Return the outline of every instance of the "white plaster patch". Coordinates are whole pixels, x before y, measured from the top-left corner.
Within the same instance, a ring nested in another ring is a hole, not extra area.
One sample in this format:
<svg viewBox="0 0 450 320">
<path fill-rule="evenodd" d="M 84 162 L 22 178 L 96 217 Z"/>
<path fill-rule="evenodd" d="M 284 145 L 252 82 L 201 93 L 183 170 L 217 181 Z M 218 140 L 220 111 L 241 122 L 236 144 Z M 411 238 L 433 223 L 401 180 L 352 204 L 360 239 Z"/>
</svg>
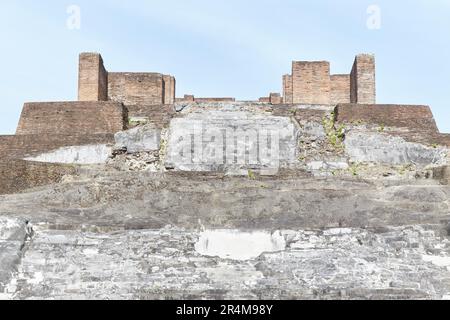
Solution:
<svg viewBox="0 0 450 320">
<path fill-rule="evenodd" d="M 51 163 L 74 164 L 102 164 L 106 163 L 112 152 L 112 147 L 102 144 L 100 145 L 94 145 L 76 146 L 64 147 L 51 152 L 42 154 L 36 157 L 31 157 L 24 159 L 30 161 Z"/>
<path fill-rule="evenodd" d="M 450 267 L 450 257 L 433 256 L 423 255 L 422 257 L 424 261 L 433 263 L 435 265 L 441 267 Z"/>
<path fill-rule="evenodd" d="M 195 250 L 202 255 L 209 256 L 217 256 L 224 259 L 241 260 L 249 260 L 259 257 L 262 253 L 269 252 L 278 252 L 286 249 L 286 241 L 282 234 L 278 231 L 272 234 L 269 232 L 262 231 L 254 232 L 242 232 L 235 230 L 215 230 L 211 231 L 206 231 L 202 233 L 199 240 L 195 246 Z"/>
</svg>

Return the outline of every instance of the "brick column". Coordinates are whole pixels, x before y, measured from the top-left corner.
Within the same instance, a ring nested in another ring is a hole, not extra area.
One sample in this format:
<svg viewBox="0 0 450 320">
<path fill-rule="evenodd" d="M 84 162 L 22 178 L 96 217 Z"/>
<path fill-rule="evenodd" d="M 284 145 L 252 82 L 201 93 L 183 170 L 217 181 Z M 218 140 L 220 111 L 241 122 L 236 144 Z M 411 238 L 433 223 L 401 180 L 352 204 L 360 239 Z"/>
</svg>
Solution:
<svg viewBox="0 0 450 320">
<path fill-rule="evenodd" d="M 108 101 L 108 74 L 103 64 L 103 60 L 100 54 L 94 53 L 81 53 L 79 57 L 79 74 L 78 97 L 78 101 Z"/>
<path fill-rule="evenodd" d="M 359 54 L 355 59 L 351 74 L 351 87 L 350 91 L 351 97 L 351 103 L 368 104 L 376 104 L 376 88 L 375 65 L 375 59 L 374 55 L 364 54 Z"/>
</svg>

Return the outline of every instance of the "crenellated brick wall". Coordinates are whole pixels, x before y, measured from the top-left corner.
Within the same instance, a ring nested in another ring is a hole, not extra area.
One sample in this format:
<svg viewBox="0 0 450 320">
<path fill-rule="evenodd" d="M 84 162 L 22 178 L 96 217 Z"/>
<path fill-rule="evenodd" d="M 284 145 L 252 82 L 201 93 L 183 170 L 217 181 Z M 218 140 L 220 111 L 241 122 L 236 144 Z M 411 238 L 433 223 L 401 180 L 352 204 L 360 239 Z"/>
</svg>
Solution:
<svg viewBox="0 0 450 320">
<path fill-rule="evenodd" d="M 81 53 L 79 59 L 79 78 L 78 101 L 109 101 L 120 102 L 126 105 L 143 104 L 147 105 L 152 104 L 156 105 L 161 104 L 173 104 L 175 101 L 176 85 L 176 81 L 174 77 L 169 75 L 163 75 L 159 73 L 112 73 L 106 71 L 101 55 L 97 53 Z"/>
<path fill-rule="evenodd" d="M 335 105 L 339 103 L 367 103 L 372 104 L 376 103 L 375 62 L 374 55 L 362 54 L 356 57 L 351 74 L 330 75 L 330 64 L 326 61 L 294 61 L 292 64 L 292 75 L 283 75 L 283 102 L 289 104 L 326 104 Z"/>
<path fill-rule="evenodd" d="M 126 127 L 127 119 L 126 110 L 121 103 L 113 102 L 48 102 L 46 103 L 26 103 L 23 108 L 16 134 L 21 135 L 46 134 L 85 135 L 115 133 L 122 130 Z"/>
</svg>

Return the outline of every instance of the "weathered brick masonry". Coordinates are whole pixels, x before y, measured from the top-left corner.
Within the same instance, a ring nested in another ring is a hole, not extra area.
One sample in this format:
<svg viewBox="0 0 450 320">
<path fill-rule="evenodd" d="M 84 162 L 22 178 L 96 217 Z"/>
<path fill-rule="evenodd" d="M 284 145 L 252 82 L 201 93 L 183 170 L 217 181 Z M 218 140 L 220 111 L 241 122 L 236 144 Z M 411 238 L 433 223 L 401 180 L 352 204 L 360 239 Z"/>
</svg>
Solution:
<svg viewBox="0 0 450 320">
<path fill-rule="evenodd" d="M 351 74 L 335 75 L 330 75 L 330 63 L 326 61 L 317 61 L 313 62 L 305 61 L 294 61 L 292 64 L 292 74 L 283 76 L 283 103 L 306 104 L 328 104 L 335 105 L 339 103 L 353 103 L 372 104 L 376 103 L 375 62 L 374 55 L 362 54 L 356 57 Z"/>
<path fill-rule="evenodd" d="M 54 102 L 50 103 L 25 103 L 16 133 L 18 135 L 49 134 L 84 135 L 115 133 L 122 130 L 126 127 L 127 116 L 127 112 L 121 103 L 113 102 Z"/>
<path fill-rule="evenodd" d="M 114 144 L 114 134 L 100 134 L 76 135 L 54 134 L 36 134 L 34 135 L 18 135 L 0 136 L 0 159 L 22 159 L 26 157 L 35 156 L 55 150 L 62 147 L 101 144 Z"/>
<path fill-rule="evenodd" d="M 325 110 L 317 109 L 307 109 L 303 108 L 299 105 L 285 104 L 278 105 L 274 105 L 271 107 L 271 111 L 274 116 L 294 117 L 298 122 L 305 121 L 312 121 L 321 123 L 324 118 L 329 112 Z"/>
<path fill-rule="evenodd" d="M 336 107 L 335 115 L 337 122 L 356 122 L 360 121 L 368 123 L 390 127 L 405 128 L 413 130 L 439 132 L 430 107 L 426 106 L 408 105 L 387 105 L 355 104 L 340 104 Z"/>
<path fill-rule="evenodd" d="M 156 127 L 161 128 L 168 127 L 170 121 L 175 114 L 175 109 L 173 105 L 131 105 L 127 107 L 128 111 L 128 114 L 131 119 L 135 117 L 140 118 L 146 118 L 147 122 L 151 123 Z"/>
<path fill-rule="evenodd" d="M 100 54 L 92 53 L 81 53 L 79 59 L 79 80 L 78 101 L 106 101 L 108 98 L 108 75 L 103 63 L 103 60 Z"/>
<path fill-rule="evenodd" d="M 151 105 L 164 104 L 164 80 L 162 74 L 154 73 L 108 73 L 108 100 L 113 101 L 120 102 L 127 106 L 128 105 L 137 105 L 135 104 Z"/>
<path fill-rule="evenodd" d="M 331 104 L 346 103 L 350 103 L 350 75 L 333 75 L 330 77 L 331 83 L 331 93 L 330 99 Z"/>
<path fill-rule="evenodd" d="M 184 97 L 182 98 L 178 98 L 177 97 L 176 102 L 202 102 L 200 103 L 209 102 L 235 102 L 236 100 L 235 98 L 231 97 L 203 97 L 199 98 L 194 96 L 195 95 L 184 95 Z"/>
<path fill-rule="evenodd" d="M 350 91 L 352 103 L 369 104 L 376 104 L 376 90 L 375 67 L 375 58 L 373 55 L 361 54 L 356 57 L 351 73 L 351 87 Z"/>
<path fill-rule="evenodd" d="M 126 105 L 145 104 L 143 105 L 173 104 L 175 101 L 176 85 L 176 81 L 173 76 L 156 73 L 107 72 L 104 66 L 103 60 L 100 54 L 96 53 L 81 53 L 79 59 L 79 87 L 78 91 L 79 101 L 113 101 L 122 103 Z"/>
<path fill-rule="evenodd" d="M 39 163 L 15 159 L 10 159 L 7 161 L 0 161 L 0 175 L 2 179 L 0 185 L 0 194 L 12 194 L 31 188 L 60 182 L 63 176 L 76 173 L 76 169 L 74 166 L 58 164 Z"/>
<path fill-rule="evenodd" d="M 284 98 L 283 102 L 286 104 L 292 104 L 293 102 L 293 87 L 292 76 L 290 75 L 284 75 L 283 78 L 283 98 Z"/>
<path fill-rule="evenodd" d="M 293 103 L 301 104 L 330 104 L 330 93 L 331 89 L 330 76 L 330 63 L 325 61 L 317 62 L 294 61 L 292 66 L 293 94 Z"/>
<path fill-rule="evenodd" d="M 79 61 L 79 102 L 25 103 L 15 136 L 0 136 L 0 171 L 3 179 L 0 185 L 0 193 L 17 192 L 23 189 L 59 181 L 64 174 L 73 174 L 74 168 L 70 166 L 46 164 L 22 161 L 22 159 L 58 149 L 62 147 L 114 143 L 114 133 L 126 129 L 131 118 L 145 118 L 156 127 L 167 127 L 176 114 L 174 102 L 234 102 L 236 98 L 197 98 L 193 95 L 186 95 L 182 98 L 176 98 L 176 81 L 173 76 L 156 73 L 148 73 L 106 72 L 100 53 L 81 53 Z M 315 105 L 336 106 L 335 115 L 337 123 L 362 122 L 388 128 L 387 133 L 403 137 L 409 141 L 450 146 L 450 134 L 443 134 L 439 132 L 429 106 L 383 105 L 376 105 L 375 59 L 373 55 L 361 54 L 356 57 L 350 74 L 330 75 L 330 63 L 326 61 L 310 62 L 294 61 L 292 65 L 292 74 L 283 76 L 283 94 L 272 93 L 267 97 L 260 98 L 259 102 L 265 102 L 260 107 L 269 110 L 275 115 L 293 117 L 299 122 L 306 121 L 320 122 L 328 113 L 329 108 L 305 108 L 300 105 Z"/>
<path fill-rule="evenodd" d="M 450 134 L 444 134 L 440 133 L 430 108 L 429 106 L 417 105 L 383 105 L 361 104 L 339 104 L 335 109 L 335 118 L 338 123 L 369 124 L 378 126 L 381 128 L 390 127 L 390 130 L 386 132 L 403 138 L 408 141 L 421 143 L 431 145 L 437 145 L 450 146 Z"/>
<path fill-rule="evenodd" d="M 163 75 L 164 87 L 164 104 L 173 104 L 175 103 L 176 89 L 176 81 L 175 77 L 167 75 Z"/>
<path fill-rule="evenodd" d="M 274 105 L 282 104 L 283 102 L 283 98 L 282 98 L 280 93 L 271 93 L 269 97 L 269 102 Z"/>
</svg>

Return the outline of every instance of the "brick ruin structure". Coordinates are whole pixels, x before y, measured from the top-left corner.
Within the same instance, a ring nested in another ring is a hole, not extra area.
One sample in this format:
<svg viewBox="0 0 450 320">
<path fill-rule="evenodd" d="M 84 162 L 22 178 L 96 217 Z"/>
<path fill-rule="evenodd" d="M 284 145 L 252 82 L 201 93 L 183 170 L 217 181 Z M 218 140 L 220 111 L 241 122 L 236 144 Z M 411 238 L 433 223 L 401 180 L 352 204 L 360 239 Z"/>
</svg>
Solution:
<svg viewBox="0 0 450 320">
<path fill-rule="evenodd" d="M 131 119 L 145 118 L 157 127 L 166 127 L 176 112 L 175 104 L 192 103 L 232 103 L 236 101 L 233 97 L 213 98 L 198 98 L 193 95 L 185 95 L 181 98 L 176 98 L 176 80 L 174 76 L 157 73 L 110 72 L 106 70 L 101 55 L 97 53 L 82 53 L 79 57 L 79 72 L 78 101 L 68 102 L 51 102 L 25 103 L 15 135 L 0 136 L 0 171 L 5 173 L 13 161 L 17 162 L 13 167 L 23 170 L 28 166 L 22 161 L 26 158 L 67 146 L 78 146 L 103 143 L 111 145 L 114 141 L 114 134 L 128 128 Z M 415 134 L 399 132 L 399 134 L 412 141 L 450 146 L 450 136 L 439 132 L 429 106 L 376 105 L 375 56 L 367 54 L 361 54 L 356 56 L 351 73 L 335 75 L 330 74 L 330 63 L 325 61 L 312 62 L 296 61 L 292 62 L 292 72 L 282 77 L 283 94 L 273 93 L 252 103 L 272 108 L 277 113 L 283 114 L 283 110 L 291 110 L 294 105 L 325 105 L 335 107 L 335 121 L 343 122 L 363 121 L 412 129 Z M 39 168 L 39 179 L 28 178 L 30 186 L 39 185 L 44 172 L 52 172 L 52 177 L 57 176 L 57 164 L 47 164 L 47 168 L 33 164 L 33 168 Z M 300 118 L 306 111 L 301 109 L 295 116 Z M 13 179 L 19 179 L 22 174 L 16 174 Z M 23 179 L 30 175 L 23 173 Z M 68 170 L 64 167 L 61 174 Z"/>
<path fill-rule="evenodd" d="M 361 54 L 356 56 L 351 73 L 347 74 L 330 75 L 330 63 L 327 61 L 294 61 L 292 64 L 292 70 L 291 74 L 284 75 L 282 81 L 283 95 L 276 93 L 272 93 L 267 97 L 260 98 L 259 102 L 268 102 L 274 104 L 309 104 L 336 105 L 342 103 L 365 104 L 376 104 L 376 98 L 375 56 L 367 54 Z"/>
</svg>

